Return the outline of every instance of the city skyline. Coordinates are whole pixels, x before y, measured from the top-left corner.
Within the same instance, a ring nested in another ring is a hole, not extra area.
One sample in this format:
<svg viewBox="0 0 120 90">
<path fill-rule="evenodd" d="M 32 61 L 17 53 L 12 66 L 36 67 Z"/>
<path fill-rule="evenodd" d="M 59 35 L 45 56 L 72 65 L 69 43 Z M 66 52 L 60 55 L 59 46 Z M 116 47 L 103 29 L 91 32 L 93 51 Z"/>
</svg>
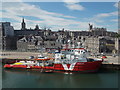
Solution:
<svg viewBox="0 0 120 90">
<path fill-rule="evenodd" d="M 13 24 L 14 29 L 21 29 L 21 21 L 24 16 L 24 18 L 28 29 L 31 28 L 35 28 L 36 23 L 40 28 L 45 27 L 49 28 L 54 31 L 64 28 L 67 30 L 73 30 L 71 31 L 78 30 L 88 30 L 88 24 L 90 23 L 94 25 L 92 26 L 98 27 L 102 27 L 107 28 L 108 31 L 118 32 L 118 25 L 117 27 L 118 21 L 118 8 L 117 3 L 113 2 L 68 2 L 66 1 L 62 2 L 15 2 L 3 2 L 2 5 L 2 10 L 0 10 L 1 13 L 2 11 L 2 21 L 6 21 L 11 22 L 12 26 Z"/>
</svg>

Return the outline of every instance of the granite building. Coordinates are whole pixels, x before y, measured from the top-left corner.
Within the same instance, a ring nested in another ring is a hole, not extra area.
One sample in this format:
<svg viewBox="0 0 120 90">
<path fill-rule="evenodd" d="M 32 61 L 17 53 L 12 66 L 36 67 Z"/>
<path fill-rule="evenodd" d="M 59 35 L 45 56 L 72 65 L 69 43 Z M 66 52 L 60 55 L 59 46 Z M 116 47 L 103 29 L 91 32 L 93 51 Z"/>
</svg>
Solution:
<svg viewBox="0 0 120 90">
<path fill-rule="evenodd" d="M 37 36 L 29 35 L 30 36 L 26 36 L 21 39 L 20 38 L 17 42 L 17 49 L 20 51 L 38 51 L 43 48 L 48 49 L 56 49 L 61 46 L 61 43 L 56 42 L 56 40 L 57 38 L 53 36 L 46 36 L 48 37 L 44 36 L 46 37 Z"/>
<path fill-rule="evenodd" d="M 112 53 L 114 49 L 115 50 L 116 50 L 115 45 L 115 38 L 104 36 L 105 37 L 97 36 L 99 37 L 91 36 L 87 36 L 83 37 L 84 39 L 83 44 L 84 42 L 84 47 L 88 50 L 93 53 Z"/>
<path fill-rule="evenodd" d="M 0 22 L 0 24 L 2 28 L 2 36 L 14 36 L 14 30 L 13 26 L 11 26 L 10 22 Z"/>
<path fill-rule="evenodd" d="M 1 25 L 0 32 L 1 30 L 2 44 L 4 50 L 16 49 L 20 51 L 35 51 L 40 49 L 41 48 L 52 49 L 58 48 L 62 48 L 69 42 L 71 46 L 77 46 L 76 42 L 83 46 L 90 51 L 94 53 L 99 53 L 104 52 L 108 53 L 111 52 L 116 49 L 120 47 L 119 46 L 116 41 L 118 40 L 115 40 L 116 32 L 108 32 L 106 28 L 100 27 L 102 28 L 97 27 L 93 27 L 93 25 L 89 24 L 89 29 L 85 31 L 73 31 L 65 30 L 64 28 L 61 30 L 56 31 L 52 31 L 49 29 L 43 28 L 45 29 L 40 29 L 38 25 L 36 25 L 34 29 L 28 29 L 26 28 L 26 24 L 24 19 L 23 17 L 21 24 L 21 29 L 19 30 L 14 30 L 12 26 L 11 27 L 10 22 L 2 22 Z M 109 37 L 111 38 L 108 38 Z"/>
<path fill-rule="evenodd" d="M 14 30 L 15 36 L 18 36 L 19 37 L 32 34 L 33 35 L 40 35 L 40 36 L 44 34 L 44 30 L 40 29 L 39 30 L 39 26 L 37 24 L 34 29 L 30 29 L 32 28 L 28 29 L 26 28 L 26 24 L 24 19 L 23 17 L 21 24 L 21 29 L 17 30 Z"/>
<path fill-rule="evenodd" d="M 11 26 L 10 22 L 0 22 L 0 27 L 1 37 L 0 35 L 1 39 L 1 44 L 2 42 L 1 46 L 2 44 L 2 50 L 12 50 L 16 49 L 16 37 L 14 37 L 14 30 L 13 26 Z"/>
<path fill-rule="evenodd" d="M 106 36 L 115 37 L 117 34 L 117 32 L 110 32 L 106 30 L 108 29 L 101 27 L 102 28 L 98 27 L 92 27 L 94 26 L 89 24 L 89 29 L 85 31 L 73 31 L 71 32 L 75 35 L 73 36 Z"/>
<path fill-rule="evenodd" d="M 2 37 L 2 24 L 0 24 L 0 50 L 2 50 L 2 40 L 3 42 Z"/>
</svg>

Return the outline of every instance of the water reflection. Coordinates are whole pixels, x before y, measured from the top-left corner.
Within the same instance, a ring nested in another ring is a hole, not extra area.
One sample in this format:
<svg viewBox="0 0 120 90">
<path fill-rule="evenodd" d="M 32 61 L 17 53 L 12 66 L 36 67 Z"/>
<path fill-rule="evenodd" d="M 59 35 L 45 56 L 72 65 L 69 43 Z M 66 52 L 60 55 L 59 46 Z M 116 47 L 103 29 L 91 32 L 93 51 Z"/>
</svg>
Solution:
<svg viewBox="0 0 120 90">
<path fill-rule="evenodd" d="M 38 71 L 32 70 L 34 71 L 28 70 L 20 70 L 8 69 L 10 70 L 6 69 L 3 69 L 3 87 L 8 88 L 17 88 L 15 87 L 20 88 L 105 88 L 105 87 L 109 88 L 114 87 L 112 88 L 117 87 L 117 74 L 114 72 L 108 73 L 110 72 L 106 73 L 104 72 L 94 73 L 74 73 L 70 74 L 58 73 L 40 73 L 40 71 Z"/>
</svg>

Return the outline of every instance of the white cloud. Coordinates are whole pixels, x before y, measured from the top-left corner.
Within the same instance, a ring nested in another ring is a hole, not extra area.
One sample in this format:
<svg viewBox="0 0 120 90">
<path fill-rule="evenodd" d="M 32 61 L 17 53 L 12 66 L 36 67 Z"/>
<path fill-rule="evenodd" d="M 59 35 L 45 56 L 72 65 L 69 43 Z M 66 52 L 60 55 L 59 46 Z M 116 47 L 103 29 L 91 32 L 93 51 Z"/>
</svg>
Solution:
<svg viewBox="0 0 120 90">
<path fill-rule="evenodd" d="M 118 13 L 118 11 L 113 11 L 115 12 L 106 13 L 102 13 L 95 15 L 91 18 L 88 19 L 89 18 L 85 18 L 87 19 L 90 21 L 93 21 L 97 23 L 101 23 L 105 22 L 105 18 L 112 17 L 112 16 L 117 17 Z M 113 19 L 113 21 L 114 21 L 114 20 Z"/>
<path fill-rule="evenodd" d="M 115 22 L 118 22 L 118 19 L 113 19 L 109 21 Z"/>
<path fill-rule="evenodd" d="M 114 6 L 118 8 L 118 3 L 117 1 L 114 5 Z"/>
<path fill-rule="evenodd" d="M 67 4 L 66 7 L 71 10 L 81 10 L 79 11 L 84 10 L 84 7 L 78 4 Z"/>
<path fill-rule="evenodd" d="M 46 18 L 50 18 L 50 16 L 55 17 L 59 17 L 72 18 L 76 18 L 72 16 L 69 16 L 57 13 L 49 12 L 42 9 L 38 8 L 33 5 L 31 5 L 24 3 L 4 3 L 3 5 L 3 9 L 7 11 L 9 13 L 16 15 L 31 16 L 33 16 L 44 19 Z"/>
<path fill-rule="evenodd" d="M 109 13 L 111 16 L 117 16 L 118 15 L 118 11 L 113 12 Z"/>
<path fill-rule="evenodd" d="M 102 18 L 107 17 L 114 16 L 118 15 L 118 12 L 116 10 L 115 12 L 105 13 L 97 14 L 96 17 L 98 18 Z"/>
<path fill-rule="evenodd" d="M 14 2 L 18 1 L 29 2 L 62 2 L 66 0 L 3 0 L 2 0 L 2 2 Z M 119 0 L 76 0 L 74 1 L 87 2 L 119 2 Z M 67 0 L 68 1 L 70 2 L 73 1 L 75 0 Z"/>
<path fill-rule="evenodd" d="M 73 10 L 81 10 L 79 11 L 86 9 L 81 5 L 79 4 L 79 0 L 64 0 L 65 5 L 68 9 Z"/>
<path fill-rule="evenodd" d="M 52 30 L 56 30 L 64 28 L 70 30 L 88 30 L 88 24 L 87 20 L 86 22 L 76 21 L 72 19 L 77 18 L 72 16 L 71 16 L 58 13 L 51 12 L 44 10 L 39 7 L 36 7 L 36 6 L 21 2 L 17 3 L 3 3 L 3 7 L 2 9 L 6 12 L 2 12 L 2 18 L 8 18 L 18 21 L 16 22 L 11 22 L 12 24 L 15 28 L 15 29 L 19 29 L 22 27 L 20 26 L 21 20 L 22 18 L 19 16 L 28 16 L 35 17 L 39 19 L 42 19 L 40 20 L 34 20 L 26 19 L 25 17 L 26 25 L 27 23 L 27 28 L 34 28 L 37 23 L 40 27 L 46 26 L 49 27 L 51 27 Z M 109 13 L 105 13 L 99 14 L 94 16 L 90 21 L 93 21 L 92 24 L 97 27 L 100 27 L 95 23 L 98 22 L 103 22 L 102 18 L 107 17 L 117 15 L 117 12 L 113 12 Z M 73 4 L 77 4 L 76 2 L 72 3 Z M 95 21 L 97 22 L 94 22 Z"/>
<path fill-rule="evenodd" d="M 16 22 L 12 22 L 12 23 L 15 28 L 16 29 L 20 29 L 20 23 L 22 18 L 19 16 L 28 16 L 35 17 L 39 19 L 42 19 L 40 20 L 33 20 L 25 19 L 25 20 L 27 24 L 27 28 L 31 28 L 29 27 L 34 28 L 35 26 L 35 24 L 39 24 L 40 26 L 42 25 L 51 26 L 49 27 L 53 26 L 52 29 L 57 30 L 59 29 L 57 28 L 63 28 L 61 27 L 72 30 L 72 29 L 76 29 L 75 28 L 79 30 L 83 29 L 83 30 L 88 28 L 86 26 L 89 24 L 86 22 L 79 22 L 72 19 L 77 18 L 72 16 L 71 16 L 58 13 L 50 12 L 47 11 L 33 5 L 32 5 L 25 3 L 21 2 L 19 3 L 3 3 L 3 7 L 2 9 L 6 12 L 2 12 L 2 18 L 9 18 L 17 21 L 17 24 Z M 72 27 L 68 27 L 71 25 L 73 25 Z"/>
<path fill-rule="evenodd" d="M 98 18 L 109 17 L 111 15 L 107 13 L 102 13 L 95 16 Z"/>
<path fill-rule="evenodd" d="M 22 2 L 22 0 L 4 0 L 1 2 Z"/>
<path fill-rule="evenodd" d="M 79 0 L 63 0 L 64 3 L 68 4 L 72 4 L 79 3 L 81 1 Z"/>
</svg>

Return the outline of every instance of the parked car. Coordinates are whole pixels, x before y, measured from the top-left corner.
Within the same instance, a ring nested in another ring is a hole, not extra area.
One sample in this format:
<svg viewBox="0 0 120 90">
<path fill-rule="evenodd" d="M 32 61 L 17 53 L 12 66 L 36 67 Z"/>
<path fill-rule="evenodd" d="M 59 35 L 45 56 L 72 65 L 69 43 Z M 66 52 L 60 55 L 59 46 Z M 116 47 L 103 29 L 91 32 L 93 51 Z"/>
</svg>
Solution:
<svg viewBox="0 0 120 90">
<path fill-rule="evenodd" d="M 106 55 L 102 55 L 102 58 L 107 58 L 107 56 Z"/>
</svg>

